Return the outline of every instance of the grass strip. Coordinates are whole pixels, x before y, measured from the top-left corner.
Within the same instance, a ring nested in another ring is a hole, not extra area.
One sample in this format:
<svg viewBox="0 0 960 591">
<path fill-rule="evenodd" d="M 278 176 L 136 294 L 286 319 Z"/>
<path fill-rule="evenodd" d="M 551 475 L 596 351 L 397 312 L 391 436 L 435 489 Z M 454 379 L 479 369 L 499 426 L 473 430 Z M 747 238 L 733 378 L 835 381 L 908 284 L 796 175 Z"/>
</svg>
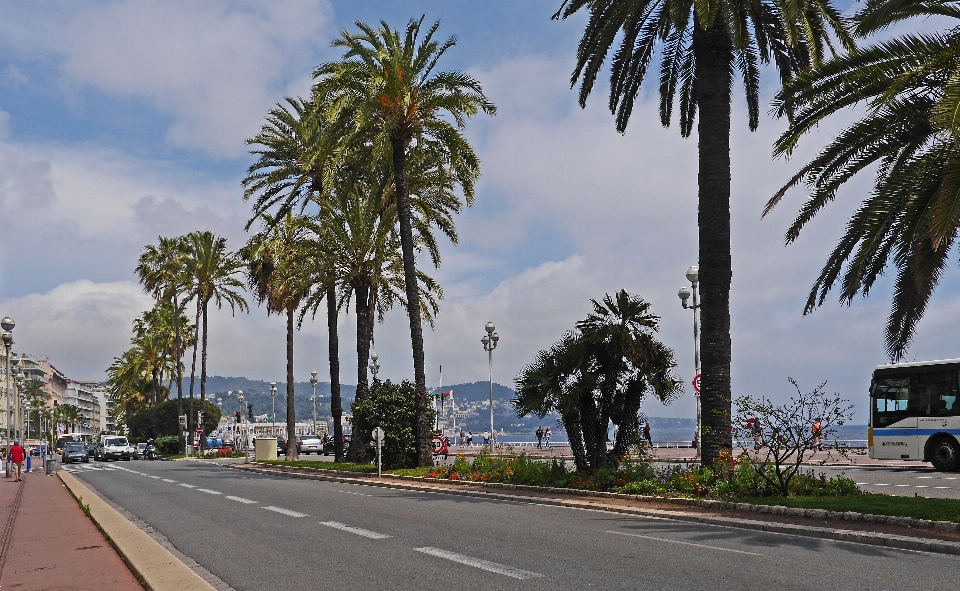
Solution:
<svg viewBox="0 0 960 591">
<path fill-rule="evenodd" d="M 258 460 L 257 464 L 282 466 L 300 468 L 307 468 L 342 471 L 372 473 L 376 473 L 377 469 L 375 465 L 369 464 L 348 463 L 348 462 L 339 463 L 322 461 L 300 460 L 291 461 L 283 460 Z"/>
<path fill-rule="evenodd" d="M 916 497 L 902 497 L 867 493 L 840 497 L 769 497 L 742 499 L 737 502 L 767 505 L 779 505 L 793 508 L 814 509 L 842 512 L 851 511 L 867 514 L 907 517 L 960 523 L 960 500 L 951 499 Z"/>
</svg>

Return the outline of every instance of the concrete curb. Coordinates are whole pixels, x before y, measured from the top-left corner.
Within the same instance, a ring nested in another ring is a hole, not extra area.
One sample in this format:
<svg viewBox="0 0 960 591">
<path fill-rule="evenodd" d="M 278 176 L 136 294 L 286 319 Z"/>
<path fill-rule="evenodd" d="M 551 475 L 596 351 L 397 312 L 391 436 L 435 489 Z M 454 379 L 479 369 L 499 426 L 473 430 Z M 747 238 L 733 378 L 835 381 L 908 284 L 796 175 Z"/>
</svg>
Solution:
<svg viewBox="0 0 960 591">
<path fill-rule="evenodd" d="M 146 585 L 152 591 L 215 591 L 215 588 L 177 559 L 167 550 L 106 503 L 69 472 L 59 470 L 57 474 L 73 495 L 81 504 L 89 507 L 89 516 L 104 533 L 130 568 Z"/>
<path fill-rule="evenodd" d="M 911 550 L 960 555 L 960 542 L 822 527 L 789 524 L 707 515 L 693 512 L 650 509 L 610 505 L 595 501 L 556 499 L 462 489 L 430 487 L 404 482 L 382 482 L 370 480 L 368 474 L 356 473 L 346 476 L 336 472 L 314 469 L 306 473 L 294 468 L 279 469 L 240 464 L 228 466 L 233 469 L 250 471 L 263 474 L 373 486 L 422 492 L 440 492 L 447 494 L 532 503 L 588 510 L 593 510 L 753 530 Z M 698 506 L 693 499 L 668 499 L 586 491 L 596 494 L 576 496 L 610 497 L 671 502 L 675 500 L 687 501 L 687 506 Z M 714 505 L 709 508 L 746 510 L 739 507 L 754 507 L 753 505 L 738 503 L 724 503 L 713 501 Z M 500 486 L 512 489 L 534 489 L 545 492 L 563 491 L 567 495 L 577 494 L 565 489 L 555 489 L 509 485 Z M 777 507 L 785 510 L 811 512 L 807 517 L 826 518 L 834 512 Z M 411 480 L 423 482 L 421 478 L 392 476 L 398 480 Z M 772 506 L 755 506 L 767 509 L 756 513 L 774 513 Z M 463 484 L 489 486 L 496 483 L 470 483 Z M 948 523 L 952 526 L 957 525 L 949 522 L 929 522 L 934 523 Z M 801 514 L 780 512 L 787 515 Z M 890 523 L 903 525 L 900 521 Z"/>
</svg>

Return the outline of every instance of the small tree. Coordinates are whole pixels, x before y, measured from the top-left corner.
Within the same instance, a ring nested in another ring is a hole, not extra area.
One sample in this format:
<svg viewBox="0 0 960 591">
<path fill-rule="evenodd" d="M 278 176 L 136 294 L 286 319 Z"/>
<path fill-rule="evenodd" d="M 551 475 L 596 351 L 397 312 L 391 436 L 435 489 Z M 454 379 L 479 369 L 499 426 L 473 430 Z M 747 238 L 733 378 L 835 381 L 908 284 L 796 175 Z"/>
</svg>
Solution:
<svg viewBox="0 0 960 591">
<path fill-rule="evenodd" d="M 739 442 L 743 453 L 750 459 L 752 467 L 765 482 L 786 497 L 789 493 L 789 484 L 799 471 L 803 463 L 821 446 L 821 442 L 837 433 L 837 428 L 850 420 L 853 415 L 853 405 L 836 393 L 828 395 L 824 390 L 826 381 L 809 393 L 802 393 L 796 381 L 792 378 L 787 379 L 798 392 L 785 404 L 778 406 L 765 396 L 758 399 L 748 396 L 741 396 L 734 401 L 735 415 L 733 423 L 734 441 Z M 825 463 L 835 453 L 848 459 L 852 451 L 846 448 L 828 448 L 828 456 L 820 462 Z M 750 451 L 748 441 L 759 444 Z M 819 432 L 813 425 L 819 421 Z"/>
<path fill-rule="evenodd" d="M 413 382 L 405 381 L 399 384 L 394 384 L 388 380 L 384 382 L 374 380 L 370 389 L 369 396 L 353 402 L 352 409 L 354 423 L 359 420 L 370 427 L 379 427 L 383 429 L 385 437 L 381 460 L 386 468 L 416 467 L 418 463 L 416 440 L 417 417 L 415 403 L 416 386 Z M 352 446 L 358 441 L 356 437 L 351 442 Z"/>
</svg>

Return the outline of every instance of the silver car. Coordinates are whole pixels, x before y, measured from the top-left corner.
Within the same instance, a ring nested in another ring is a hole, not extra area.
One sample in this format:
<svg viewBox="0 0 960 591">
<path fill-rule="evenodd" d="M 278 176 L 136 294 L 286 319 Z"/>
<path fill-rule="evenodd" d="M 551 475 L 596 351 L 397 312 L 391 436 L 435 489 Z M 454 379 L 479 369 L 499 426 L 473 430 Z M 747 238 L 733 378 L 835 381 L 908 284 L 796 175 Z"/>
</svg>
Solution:
<svg viewBox="0 0 960 591">
<path fill-rule="evenodd" d="M 323 444 L 320 438 L 315 435 L 302 435 L 297 437 L 297 448 L 299 454 L 309 454 L 314 453 L 321 454 L 323 451 Z"/>
</svg>

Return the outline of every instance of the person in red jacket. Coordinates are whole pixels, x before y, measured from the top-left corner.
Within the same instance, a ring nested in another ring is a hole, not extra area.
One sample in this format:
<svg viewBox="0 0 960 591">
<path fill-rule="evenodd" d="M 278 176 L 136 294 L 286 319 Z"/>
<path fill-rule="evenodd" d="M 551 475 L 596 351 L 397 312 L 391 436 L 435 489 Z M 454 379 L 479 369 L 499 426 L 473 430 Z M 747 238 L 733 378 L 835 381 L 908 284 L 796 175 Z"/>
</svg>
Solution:
<svg viewBox="0 0 960 591">
<path fill-rule="evenodd" d="M 26 454 L 24 448 L 19 443 L 19 441 L 15 441 L 13 446 L 10 449 L 10 461 L 14 464 L 16 471 L 16 478 L 15 482 L 21 482 L 21 470 Z"/>
</svg>

